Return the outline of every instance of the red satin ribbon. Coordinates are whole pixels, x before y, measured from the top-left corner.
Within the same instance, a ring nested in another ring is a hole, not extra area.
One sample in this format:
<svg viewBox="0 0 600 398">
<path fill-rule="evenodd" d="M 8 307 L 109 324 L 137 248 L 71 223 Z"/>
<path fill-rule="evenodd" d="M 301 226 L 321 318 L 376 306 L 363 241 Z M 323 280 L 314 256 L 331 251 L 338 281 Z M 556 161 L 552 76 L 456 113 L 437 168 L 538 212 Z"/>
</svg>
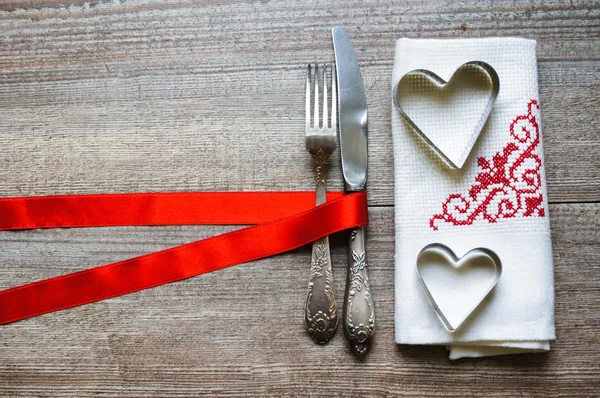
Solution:
<svg viewBox="0 0 600 398">
<path fill-rule="evenodd" d="M 366 194 L 360 193 L 343 196 L 339 193 L 331 194 L 332 200 L 314 209 L 314 193 L 301 192 L 261 193 L 184 193 L 63 196 L 0 199 L 0 229 L 14 229 L 95 226 L 189 224 L 233 224 L 256 223 L 260 224 L 217 236 L 131 259 L 0 291 L 0 325 L 47 313 L 102 300 L 153 287 L 291 250 L 336 232 L 368 224 Z"/>
<path fill-rule="evenodd" d="M 203 224 L 208 225 L 250 225 L 263 223 L 290 216 L 311 209 L 315 202 L 315 191 L 310 192 L 206 192 L 184 193 L 141 193 L 119 194 L 74 195 L 8 198 L 0 198 L 0 230 L 12 230 L 42 228 L 120 226 L 175 225 Z M 333 200 L 344 195 L 340 192 L 329 192 L 326 200 Z"/>
</svg>

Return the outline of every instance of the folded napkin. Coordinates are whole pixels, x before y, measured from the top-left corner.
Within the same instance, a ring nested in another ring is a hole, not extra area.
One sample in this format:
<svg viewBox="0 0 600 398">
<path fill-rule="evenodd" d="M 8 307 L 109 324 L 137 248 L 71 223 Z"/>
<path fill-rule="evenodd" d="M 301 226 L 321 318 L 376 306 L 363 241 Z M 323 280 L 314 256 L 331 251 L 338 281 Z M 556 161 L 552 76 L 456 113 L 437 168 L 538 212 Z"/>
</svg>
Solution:
<svg viewBox="0 0 600 398">
<path fill-rule="evenodd" d="M 449 168 L 406 123 L 396 108 L 392 106 L 392 127 L 395 162 L 395 230 L 396 236 L 395 271 L 395 337 L 398 344 L 441 344 L 450 349 L 450 359 L 549 350 L 549 341 L 555 339 L 553 269 L 545 175 L 543 165 L 535 41 L 511 38 L 459 40 L 424 40 L 402 39 L 397 41 L 392 87 L 409 71 L 421 69 L 432 71 L 447 81 L 460 66 L 469 61 L 482 61 L 492 66 L 499 76 L 500 90 L 489 119 L 464 166 L 459 170 Z M 448 332 L 438 318 L 420 284 L 416 270 L 417 254 L 429 243 L 440 243 L 449 247 L 460 257 L 473 248 L 482 247 L 495 251 L 502 263 L 502 274 L 494 290 L 458 330 L 452 333 Z M 465 113 L 464 118 L 469 119 L 469 97 L 462 99 Z M 411 111 L 426 113 L 436 111 L 425 106 Z"/>
</svg>

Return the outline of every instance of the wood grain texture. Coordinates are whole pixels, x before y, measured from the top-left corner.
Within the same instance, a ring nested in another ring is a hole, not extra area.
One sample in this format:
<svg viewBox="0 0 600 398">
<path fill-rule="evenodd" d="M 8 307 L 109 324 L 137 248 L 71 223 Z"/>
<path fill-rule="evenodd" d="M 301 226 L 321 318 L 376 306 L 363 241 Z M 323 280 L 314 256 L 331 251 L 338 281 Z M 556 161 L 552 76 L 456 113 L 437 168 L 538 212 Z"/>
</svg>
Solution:
<svg viewBox="0 0 600 398">
<path fill-rule="evenodd" d="M 354 395 L 383 396 L 399 394 L 434 396 L 496 395 L 591 396 L 597 392 L 599 371 L 597 327 L 600 313 L 597 253 L 600 249 L 600 204 L 558 204 L 550 207 L 556 267 L 556 316 L 558 339 L 549 353 L 450 362 L 443 347 L 396 346 L 393 340 L 393 208 L 385 207 L 373 208 L 370 213 L 368 262 L 378 265 L 371 268 L 372 287 L 376 298 L 379 327 L 372 351 L 363 364 L 354 358 L 340 332 L 326 347 L 316 346 L 305 332 L 302 323 L 303 303 L 309 248 L 125 296 L 12 324 L 0 329 L 2 356 L 0 386 L 5 395 L 64 395 L 99 394 L 120 396 L 161 395 L 314 395 Z M 11 248 L 0 253 L 3 287 L 26 282 L 32 277 L 48 277 L 80 269 L 85 265 L 122 259 L 226 231 L 229 227 L 160 227 L 156 228 L 118 228 L 0 233 L 3 248 Z M 334 274 L 343 275 L 346 252 L 345 237 L 341 234 L 332 239 Z M 343 289 L 343 278 L 337 278 L 336 289 Z"/>
<path fill-rule="evenodd" d="M 297 190 L 313 188 L 313 170 L 304 146 L 304 69 L 307 62 L 334 60 L 329 29 L 338 23 L 350 29 L 364 77 L 369 104 L 370 156 L 368 262 L 379 323 L 374 349 L 363 363 L 352 357 L 341 332 L 325 347 L 315 346 L 301 324 L 310 248 L 117 298 L 0 327 L 0 396 L 357 396 L 597 396 L 600 386 L 600 161 L 600 5 L 595 1 L 471 1 L 463 2 L 359 0 L 326 4 L 315 1 L 155 1 L 3 0 L 0 7 L 0 196 L 146 191 Z M 444 348 L 397 346 L 393 341 L 393 165 L 389 97 L 395 39 L 403 36 L 439 38 L 521 36 L 537 39 L 545 156 L 555 265 L 557 340 L 549 353 L 449 362 Z M 0 232 L 0 289 L 142 254 L 228 231 L 233 227 L 169 227 Z M 332 252 L 337 291 L 343 291 L 346 236 L 334 236 Z M 342 189 L 338 151 L 329 178 L 331 189 Z"/>
</svg>

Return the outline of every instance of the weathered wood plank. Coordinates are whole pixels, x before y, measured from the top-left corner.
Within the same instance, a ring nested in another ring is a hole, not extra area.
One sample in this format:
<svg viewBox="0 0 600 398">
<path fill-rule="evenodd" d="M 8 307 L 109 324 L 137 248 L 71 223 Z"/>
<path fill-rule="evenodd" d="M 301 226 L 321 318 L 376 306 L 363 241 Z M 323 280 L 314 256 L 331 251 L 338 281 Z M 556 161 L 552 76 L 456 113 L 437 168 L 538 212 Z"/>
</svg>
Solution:
<svg viewBox="0 0 600 398">
<path fill-rule="evenodd" d="M 34 63 L 53 74 L 59 73 L 63 78 L 86 77 L 92 72 L 81 66 L 91 62 L 100 66 L 107 61 L 131 61 L 132 57 L 145 58 L 144 62 L 129 63 L 125 71 L 139 75 L 151 70 L 166 69 L 174 72 L 248 69 L 259 59 L 262 66 L 295 65 L 312 61 L 331 45 L 328 29 L 336 24 L 347 26 L 353 33 L 353 42 L 365 61 L 377 63 L 389 57 L 390 40 L 401 36 L 420 37 L 461 37 L 524 36 L 540 39 L 540 60 L 600 60 L 598 45 L 600 9 L 595 1 L 570 2 L 556 1 L 517 2 L 509 1 L 476 1 L 439 3 L 434 1 L 412 1 L 399 3 L 388 1 L 350 1 L 326 6 L 315 0 L 295 4 L 288 1 L 254 2 L 212 1 L 197 6 L 188 1 L 140 1 L 89 3 L 85 6 L 76 6 L 73 1 L 61 3 L 67 6 L 56 7 L 56 1 L 49 2 L 50 8 L 34 8 L 44 3 L 27 1 L 3 3 L 0 17 L 5 23 L 2 31 L 5 38 L 2 52 L 4 65 L 20 68 L 23 62 Z M 14 76 L 21 81 L 31 78 L 30 71 L 26 68 L 15 72 Z M 53 70 L 61 65 L 61 72 Z M 35 49 L 30 45 L 35 39 Z"/>
<path fill-rule="evenodd" d="M 310 157 L 304 149 L 304 66 L 299 65 L 291 69 L 156 76 L 112 77 L 79 80 L 0 84 L 0 144 L 3 149 L 0 173 L 0 190 L 2 196 L 71 193 L 208 190 L 287 190 L 312 189 L 313 176 Z M 554 202 L 597 201 L 600 197 L 600 143 L 598 111 L 600 100 L 596 93 L 600 86 L 600 62 L 545 62 L 540 64 L 540 77 L 544 139 L 550 200 Z M 392 67 L 390 58 L 385 65 L 366 65 L 364 71 L 370 109 L 370 204 L 375 205 L 393 205 L 393 165 L 391 130 L 390 80 Z M 329 181 L 331 189 L 342 189 L 338 150 L 333 156 Z"/>
<path fill-rule="evenodd" d="M 309 257 L 308 248 L 114 299 L 19 322 L 0 328 L 0 394 L 5 395 L 66 395 L 98 394 L 119 396 L 242 395 L 335 395 L 366 394 L 370 396 L 404 395 L 451 396 L 489 395 L 592 396 L 600 386 L 599 340 L 596 332 L 600 303 L 599 263 L 597 254 L 600 249 L 600 204 L 564 204 L 550 206 L 556 275 L 556 316 L 558 339 L 549 353 L 449 362 L 444 348 L 396 346 L 393 341 L 393 208 L 372 208 L 369 230 L 368 254 L 379 322 L 378 336 L 366 362 L 360 364 L 351 354 L 340 331 L 328 346 L 317 347 L 303 330 L 302 312 Z M 225 227 L 162 227 L 101 229 L 9 232 L 0 233 L 2 271 L 0 275 L 0 288 L 124 258 L 229 230 Z M 344 236 L 335 236 L 333 254 L 337 290 L 343 288 L 345 255 Z"/>
</svg>

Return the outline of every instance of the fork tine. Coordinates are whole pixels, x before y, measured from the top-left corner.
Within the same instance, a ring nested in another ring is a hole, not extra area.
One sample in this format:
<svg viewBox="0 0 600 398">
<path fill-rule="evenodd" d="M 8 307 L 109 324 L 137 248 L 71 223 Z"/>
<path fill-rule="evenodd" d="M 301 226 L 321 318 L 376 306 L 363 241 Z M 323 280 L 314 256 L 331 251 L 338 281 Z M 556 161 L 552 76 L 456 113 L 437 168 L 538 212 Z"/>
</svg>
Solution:
<svg viewBox="0 0 600 398">
<path fill-rule="evenodd" d="M 322 124 L 323 128 L 327 128 L 329 126 L 328 117 L 328 101 L 327 78 L 327 73 L 329 69 L 329 65 L 325 64 L 323 68 L 323 76 L 322 80 L 323 86 L 323 105 L 322 120 Z"/>
<path fill-rule="evenodd" d="M 306 129 L 310 129 L 310 116 L 311 112 L 310 108 L 311 98 L 310 94 L 311 92 L 310 86 L 311 68 L 311 64 L 308 64 L 306 78 L 306 102 L 305 106 L 306 118 Z"/>
<path fill-rule="evenodd" d="M 335 72 L 335 68 L 331 65 L 331 80 L 332 84 L 331 91 L 332 91 L 331 98 L 331 128 L 335 131 L 337 131 L 337 85 L 336 80 L 337 82 L 337 77 Z"/>
<path fill-rule="evenodd" d="M 319 128 L 319 88 L 318 75 L 319 69 L 318 64 L 314 64 L 313 76 L 314 80 L 314 122 L 313 124 L 314 128 Z"/>
</svg>

